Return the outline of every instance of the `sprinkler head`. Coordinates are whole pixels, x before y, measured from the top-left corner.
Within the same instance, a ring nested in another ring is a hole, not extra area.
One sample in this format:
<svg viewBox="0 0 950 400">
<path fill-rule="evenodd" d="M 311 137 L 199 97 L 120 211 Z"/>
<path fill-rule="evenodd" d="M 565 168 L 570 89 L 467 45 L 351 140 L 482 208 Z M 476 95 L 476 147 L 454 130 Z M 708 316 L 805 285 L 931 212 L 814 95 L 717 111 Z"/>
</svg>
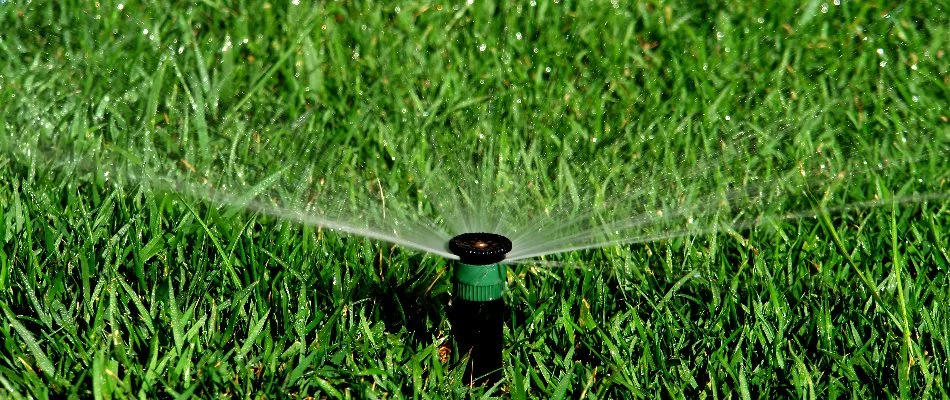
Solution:
<svg viewBox="0 0 950 400">
<path fill-rule="evenodd" d="M 491 233 L 464 233 L 451 239 L 448 244 L 449 250 L 461 259 L 454 267 L 453 284 L 459 301 L 454 304 L 453 329 L 460 349 L 471 357 L 466 364 L 465 378 L 473 383 L 485 376 L 487 385 L 493 385 L 501 378 L 504 316 L 505 309 L 503 295 L 506 285 L 506 266 L 500 263 L 512 248 L 512 242 L 504 236 Z"/>
<path fill-rule="evenodd" d="M 505 256 L 512 248 L 512 242 L 504 236 L 498 234 L 488 233 L 464 233 L 452 238 L 449 243 L 449 250 L 454 254 L 460 257 L 460 261 L 464 264 L 473 265 L 485 265 L 494 264 L 504 260 Z"/>
<path fill-rule="evenodd" d="M 483 302 L 496 300 L 502 297 L 505 286 L 506 269 L 504 265 L 498 264 L 512 248 L 512 244 L 510 240 L 501 235 L 489 233 L 465 233 L 452 238 L 449 243 L 449 250 L 460 257 L 460 263 L 456 266 L 454 274 L 454 285 L 460 298 L 468 301 Z"/>
</svg>

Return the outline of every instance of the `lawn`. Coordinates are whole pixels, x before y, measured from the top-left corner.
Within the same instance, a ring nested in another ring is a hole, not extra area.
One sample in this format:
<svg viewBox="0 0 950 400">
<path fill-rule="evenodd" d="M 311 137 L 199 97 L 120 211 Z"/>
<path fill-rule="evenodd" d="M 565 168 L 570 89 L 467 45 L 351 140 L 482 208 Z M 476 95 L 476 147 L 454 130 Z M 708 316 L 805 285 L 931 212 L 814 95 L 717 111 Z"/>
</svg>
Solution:
<svg viewBox="0 0 950 400">
<path fill-rule="evenodd" d="M 942 2 L 649 2 L 533 1 L 516 6 L 480 1 L 446 3 L 349 1 L 315 5 L 257 1 L 151 2 L 0 0 L 0 397 L 6 398 L 447 398 L 494 396 L 517 398 L 949 398 L 950 389 L 950 138 L 948 107 L 950 20 Z M 497 231 L 515 238 L 508 278 L 503 380 L 491 387 L 473 386 L 463 380 L 465 355 L 453 347 L 450 316 L 452 288 L 447 238 L 466 231 Z"/>
</svg>

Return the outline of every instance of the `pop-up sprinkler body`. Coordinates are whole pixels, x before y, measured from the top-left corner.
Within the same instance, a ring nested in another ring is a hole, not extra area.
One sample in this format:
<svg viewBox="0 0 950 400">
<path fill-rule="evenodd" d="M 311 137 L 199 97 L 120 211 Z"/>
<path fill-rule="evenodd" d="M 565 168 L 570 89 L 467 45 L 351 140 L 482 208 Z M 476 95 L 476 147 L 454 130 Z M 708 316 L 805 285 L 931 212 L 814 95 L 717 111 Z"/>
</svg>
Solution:
<svg viewBox="0 0 950 400">
<path fill-rule="evenodd" d="M 452 320 L 453 331 L 460 354 L 469 354 L 469 359 L 465 371 L 465 379 L 467 383 L 476 384 L 486 383 L 491 386 L 501 378 L 504 316 L 506 308 L 501 296 L 506 286 L 506 267 L 500 263 L 513 246 L 510 240 L 501 235 L 489 233 L 465 233 L 452 238 L 449 243 L 449 250 L 461 258 L 455 268 L 453 281 L 456 294 L 452 307 Z"/>
</svg>

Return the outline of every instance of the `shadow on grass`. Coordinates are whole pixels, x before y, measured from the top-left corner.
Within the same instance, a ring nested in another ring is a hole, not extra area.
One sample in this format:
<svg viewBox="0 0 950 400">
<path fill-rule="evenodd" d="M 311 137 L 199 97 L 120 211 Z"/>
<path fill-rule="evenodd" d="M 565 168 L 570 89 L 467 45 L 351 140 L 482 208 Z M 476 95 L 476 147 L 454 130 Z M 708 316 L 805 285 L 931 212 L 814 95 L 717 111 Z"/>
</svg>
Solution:
<svg viewBox="0 0 950 400">
<path fill-rule="evenodd" d="M 445 279 L 445 275 L 427 268 L 419 268 L 404 279 L 398 279 L 393 276 L 387 276 L 375 282 L 365 294 L 377 304 L 378 315 L 389 331 L 396 332 L 405 329 L 413 345 L 428 345 L 433 341 L 433 337 L 441 335 L 441 324 L 447 317 L 451 298 L 441 279 Z M 422 265 L 421 257 L 410 257 L 409 265 Z"/>
</svg>

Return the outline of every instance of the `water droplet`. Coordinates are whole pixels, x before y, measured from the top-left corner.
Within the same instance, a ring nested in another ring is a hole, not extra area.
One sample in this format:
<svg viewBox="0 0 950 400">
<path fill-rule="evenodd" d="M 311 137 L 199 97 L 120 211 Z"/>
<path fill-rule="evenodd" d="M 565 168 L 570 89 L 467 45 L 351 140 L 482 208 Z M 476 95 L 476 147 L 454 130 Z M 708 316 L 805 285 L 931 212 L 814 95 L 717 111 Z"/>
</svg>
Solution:
<svg viewBox="0 0 950 400">
<path fill-rule="evenodd" d="M 878 55 L 883 56 L 884 54 L 884 50 L 882 48 L 878 48 L 876 51 Z"/>
<path fill-rule="evenodd" d="M 918 96 L 914 95 L 913 97 L 912 95 L 912 101 L 915 103 L 917 103 L 919 100 Z"/>
<path fill-rule="evenodd" d="M 479 51 L 484 52 L 486 50 L 487 46 L 486 44 L 480 44 L 479 47 Z"/>
<path fill-rule="evenodd" d="M 396 6 L 394 10 L 397 14 L 401 12 L 401 8 L 398 6 Z"/>
<path fill-rule="evenodd" d="M 829 10 L 829 6 L 827 3 L 823 3 L 821 6 L 821 12 L 823 13 L 827 13 Z"/>
<path fill-rule="evenodd" d="M 121 11 L 122 10 L 124 9 L 124 4 L 121 3 L 117 5 L 117 9 Z"/>
<path fill-rule="evenodd" d="M 725 115 L 725 120 L 728 121 L 729 121 L 731 120 L 731 116 L 727 115 L 726 117 Z"/>
<path fill-rule="evenodd" d="M 518 40 L 522 40 L 522 36 L 523 37 L 521 32 L 517 32 L 515 35 L 516 39 Z"/>
<path fill-rule="evenodd" d="M 887 63 L 887 61 L 881 61 L 879 64 L 880 67 L 882 68 L 886 67 Z"/>
</svg>

